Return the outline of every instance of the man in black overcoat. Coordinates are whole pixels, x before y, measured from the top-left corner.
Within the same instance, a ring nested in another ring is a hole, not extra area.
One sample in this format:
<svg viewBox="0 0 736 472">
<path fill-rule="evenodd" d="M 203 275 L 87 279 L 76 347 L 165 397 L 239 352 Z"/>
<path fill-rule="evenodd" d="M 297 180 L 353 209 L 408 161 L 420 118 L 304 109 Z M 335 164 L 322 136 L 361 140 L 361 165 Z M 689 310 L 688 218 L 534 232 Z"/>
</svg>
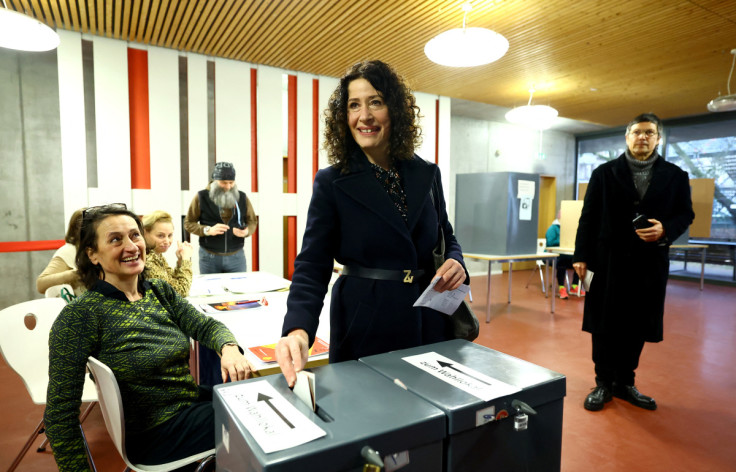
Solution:
<svg viewBox="0 0 736 472">
<path fill-rule="evenodd" d="M 642 408 L 655 411 L 657 405 L 653 398 L 640 393 L 634 384 L 635 371 L 645 342 L 660 342 L 663 338 L 664 301 L 669 268 L 669 245 L 686 230 L 694 218 L 690 193 L 688 174 L 677 166 L 666 161 L 657 151 L 662 135 L 662 123 L 655 114 L 641 114 L 628 124 L 625 135 L 627 150 L 615 160 L 602 164 L 593 171 L 588 186 L 577 232 L 573 265 L 581 280 L 585 280 L 586 272 L 593 272 L 584 307 L 583 330 L 592 334 L 592 356 L 595 366 L 596 386 L 585 399 L 584 406 L 587 410 L 598 411 L 615 396 Z M 635 293 L 630 289 L 632 285 L 637 287 Z"/>
</svg>

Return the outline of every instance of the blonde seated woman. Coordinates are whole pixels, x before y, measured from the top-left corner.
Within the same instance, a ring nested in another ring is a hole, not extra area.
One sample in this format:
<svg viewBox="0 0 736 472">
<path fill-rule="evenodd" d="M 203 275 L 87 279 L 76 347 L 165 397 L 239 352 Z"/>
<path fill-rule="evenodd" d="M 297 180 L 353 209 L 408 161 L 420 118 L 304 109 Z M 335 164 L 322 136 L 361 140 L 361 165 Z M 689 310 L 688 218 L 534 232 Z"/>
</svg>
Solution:
<svg viewBox="0 0 736 472">
<path fill-rule="evenodd" d="M 177 246 L 176 252 L 177 260 L 176 268 L 171 268 L 163 255 L 173 244 L 174 227 L 171 215 L 163 211 L 155 211 L 142 218 L 147 251 L 145 267 L 147 279 L 161 279 L 165 281 L 175 289 L 177 293 L 183 297 L 187 298 L 192 280 L 192 267 L 191 263 L 192 247 L 189 242 L 176 242 Z"/>
</svg>

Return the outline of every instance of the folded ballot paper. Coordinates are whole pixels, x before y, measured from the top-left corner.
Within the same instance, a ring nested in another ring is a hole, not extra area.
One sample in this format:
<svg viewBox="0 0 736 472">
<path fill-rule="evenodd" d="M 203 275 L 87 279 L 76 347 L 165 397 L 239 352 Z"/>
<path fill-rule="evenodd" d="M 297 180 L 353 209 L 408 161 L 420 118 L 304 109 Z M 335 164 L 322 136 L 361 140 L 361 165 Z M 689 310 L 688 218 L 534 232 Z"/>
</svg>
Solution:
<svg viewBox="0 0 736 472">
<path fill-rule="evenodd" d="M 585 276 L 581 281 L 583 288 L 586 292 L 590 292 L 590 287 L 594 275 L 593 271 L 592 271 L 588 269 L 586 272 Z"/>
<path fill-rule="evenodd" d="M 434 290 L 434 287 L 440 279 L 440 277 L 435 277 L 427 288 L 416 301 L 413 306 L 425 306 L 449 315 L 453 314 L 470 290 L 470 286 L 462 284 L 457 289 L 450 291 L 448 290 L 441 293 Z"/>
<path fill-rule="evenodd" d="M 294 394 L 305 404 L 310 407 L 312 411 L 316 411 L 315 382 L 315 374 L 307 371 L 301 371 L 297 373 L 297 379 L 293 389 Z"/>
</svg>

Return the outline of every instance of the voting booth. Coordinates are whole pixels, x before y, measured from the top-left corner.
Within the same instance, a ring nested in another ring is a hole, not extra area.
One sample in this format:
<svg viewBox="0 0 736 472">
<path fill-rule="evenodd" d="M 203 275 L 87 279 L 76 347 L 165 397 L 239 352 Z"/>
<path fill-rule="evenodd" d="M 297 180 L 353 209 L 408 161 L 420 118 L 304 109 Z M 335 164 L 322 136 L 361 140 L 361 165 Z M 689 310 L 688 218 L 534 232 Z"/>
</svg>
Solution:
<svg viewBox="0 0 736 472">
<path fill-rule="evenodd" d="M 563 401 L 566 391 L 566 381 L 563 375 L 536 365 L 464 340 L 453 340 L 445 342 L 363 358 L 359 361 L 381 373 L 388 379 L 397 379 L 410 391 L 441 409 L 447 417 L 447 429 L 445 443 L 445 472 L 483 471 L 560 471 Z"/>
<path fill-rule="evenodd" d="M 455 213 L 455 234 L 465 253 L 503 255 L 536 253 L 538 225 L 539 187 L 540 178 L 538 174 L 533 174 L 514 172 L 492 172 L 486 173 L 456 174 Z"/>
<path fill-rule="evenodd" d="M 317 470 L 321 472 L 362 471 L 366 461 L 365 454 L 373 451 L 385 462 L 385 471 L 443 471 L 443 440 L 446 428 L 445 416 L 441 410 L 398 386 L 392 381 L 357 360 L 315 367 L 317 412 L 302 402 L 288 387 L 282 374 L 215 386 L 213 398 L 216 435 L 216 459 L 218 471 L 274 471 Z"/>
</svg>

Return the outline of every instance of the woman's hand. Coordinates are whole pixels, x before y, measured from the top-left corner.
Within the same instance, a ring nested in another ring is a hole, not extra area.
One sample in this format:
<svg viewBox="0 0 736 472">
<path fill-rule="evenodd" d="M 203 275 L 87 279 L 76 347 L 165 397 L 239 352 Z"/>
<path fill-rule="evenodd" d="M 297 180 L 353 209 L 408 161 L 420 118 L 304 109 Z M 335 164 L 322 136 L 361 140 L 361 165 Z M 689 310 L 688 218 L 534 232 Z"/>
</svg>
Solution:
<svg viewBox="0 0 736 472">
<path fill-rule="evenodd" d="M 436 272 L 435 277 L 441 277 L 441 278 L 434 287 L 434 290 L 438 292 L 443 292 L 447 290 L 455 290 L 465 281 L 466 275 L 464 267 L 456 259 L 449 258 L 444 263 Z"/>
<path fill-rule="evenodd" d="M 227 382 L 228 376 L 231 381 L 243 380 L 251 377 L 252 374 L 257 371 L 245 357 L 241 353 L 237 345 L 226 345 L 222 347 L 221 356 L 221 371 L 223 382 Z"/>
<path fill-rule="evenodd" d="M 183 260 L 190 260 L 192 255 L 193 249 L 191 244 L 187 241 L 181 242 L 177 241 L 177 246 L 176 255 L 179 263 Z"/>
<path fill-rule="evenodd" d="M 305 330 L 301 329 L 292 330 L 287 336 L 281 338 L 278 342 L 275 350 L 278 363 L 290 389 L 295 385 L 296 379 L 296 373 L 300 371 L 306 366 L 308 355 L 308 349 L 309 337 Z"/>
</svg>

